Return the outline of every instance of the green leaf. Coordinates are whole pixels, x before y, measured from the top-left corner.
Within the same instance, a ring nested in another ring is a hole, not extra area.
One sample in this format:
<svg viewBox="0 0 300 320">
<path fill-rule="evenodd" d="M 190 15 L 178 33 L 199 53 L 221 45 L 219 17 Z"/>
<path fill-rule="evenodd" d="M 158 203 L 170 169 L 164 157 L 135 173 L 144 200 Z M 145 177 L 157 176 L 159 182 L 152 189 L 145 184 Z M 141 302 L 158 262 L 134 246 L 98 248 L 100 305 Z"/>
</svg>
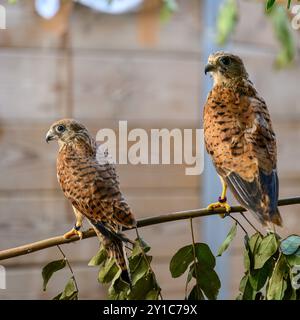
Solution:
<svg viewBox="0 0 300 320">
<path fill-rule="evenodd" d="M 238 17 L 238 10 L 236 0 L 226 0 L 221 6 L 219 11 L 218 13 L 216 30 L 217 28 L 217 42 L 219 45 L 223 45 L 228 39 L 230 35 L 234 30 L 237 23 Z"/>
<path fill-rule="evenodd" d="M 170 271 L 174 279 L 182 275 L 186 271 L 188 267 L 194 260 L 194 253 L 193 244 L 180 248 L 172 258 L 170 264 Z M 210 249 L 208 245 L 204 243 L 195 243 L 195 252 L 197 260 L 203 265 L 205 265 L 209 268 L 215 268 L 215 258 Z"/>
<path fill-rule="evenodd" d="M 204 296 L 200 287 L 200 286 L 195 285 L 192 289 L 188 297 L 188 300 L 205 300 Z"/>
<path fill-rule="evenodd" d="M 292 255 L 286 256 L 286 259 L 289 265 L 291 266 L 300 265 L 300 255 L 296 254 Z M 299 251 L 295 252 L 298 253 L 298 252 Z"/>
<path fill-rule="evenodd" d="M 223 253 L 229 246 L 234 237 L 235 237 L 237 229 L 237 222 L 235 222 L 231 228 L 229 232 L 226 237 L 226 238 L 220 247 L 218 251 L 218 252 L 217 256 L 221 256 Z"/>
<path fill-rule="evenodd" d="M 246 270 L 246 271 L 250 270 L 251 263 L 252 257 L 252 253 L 251 253 L 249 245 L 247 245 L 246 247 L 245 245 L 244 252 L 244 256 L 243 254 L 244 262 L 244 266 Z M 251 256 L 251 260 L 250 258 Z"/>
<path fill-rule="evenodd" d="M 150 291 L 146 294 L 145 300 L 158 300 L 160 290 L 156 289 L 154 289 Z"/>
<path fill-rule="evenodd" d="M 91 258 L 91 259 L 88 264 L 88 266 L 98 266 L 102 264 L 107 258 L 107 253 L 104 247 L 102 245 L 99 250 L 95 256 Z"/>
<path fill-rule="evenodd" d="M 249 278 L 247 278 L 247 280 L 245 282 L 245 286 L 242 297 L 242 300 L 254 300 L 255 298 L 256 292 L 251 285 Z"/>
<path fill-rule="evenodd" d="M 206 265 L 201 265 L 200 263 L 196 263 L 195 269 L 193 275 L 197 280 L 197 282 L 200 287 L 206 296 L 209 300 L 213 300 L 217 299 L 218 293 L 221 286 L 221 284 L 219 278 L 217 274 L 214 270 L 209 268 L 208 269 Z"/>
<path fill-rule="evenodd" d="M 239 286 L 239 291 L 243 294 L 244 291 L 249 277 L 249 275 L 250 274 L 246 273 L 241 280 Z"/>
<path fill-rule="evenodd" d="M 256 233 L 250 237 L 249 242 L 249 247 L 252 253 L 256 252 L 256 251 L 260 244 L 263 238 L 262 237 L 259 233 Z"/>
<path fill-rule="evenodd" d="M 268 0 L 266 4 L 266 10 L 269 11 L 274 5 L 276 1 L 277 0 Z"/>
<path fill-rule="evenodd" d="M 163 3 L 163 5 L 160 11 L 160 20 L 163 22 L 168 22 L 174 13 L 175 12 L 178 10 L 178 5 L 176 1 L 174 0 L 164 0 Z"/>
<path fill-rule="evenodd" d="M 133 270 L 131 274 L 132 278 L 132 284 L 134 285 L 143 277 L 150 271 L 149 266 L 149 265 L 151 262 L 152 258 L 151 256 L 147 256 L 148 262 L 146 260 L 143 255 L 134 271 Z"/>
<path fill-rule="evenodd" d="M 141 238 L 136 240 L 135 241 L 133 249 L 131 256 L 132 258 L 136 256 L 147 252 L 151 249 L 149 245 Z"/>
<path fill-rule="evenodd" d="M 158 286 L 152 273 L 147 273 L 144 277 L 140 278 L 137 282 L 133 287 L 132 290 L 129 295 L 129 299 L 132 300 L 144 300 L 147 296 L 150 291 L 155 290 L 159 290 Z"/>
<path fill-rule="evenodd" d="M 255 291 L 258 291 L 263 288 L 269 276 L 271 276 L 273 264 L 270 258 L 264 265 L 261 269 L 253 270 L 251 272 L 249 278 L 250 283 L 252 287 Z"/>
<path fill-rule="evenodd" d="M 193 246 L 191 245 L 187 245 L 178 250 L 172 258 L 170 262 L 170 266 L 169 267 L 171 274 L 173 278 L 176 278 L 180 276 L 186 271 L 188 267 L 194 259 L 193 252 Z"/>
<path fill-rule="evenodd" d="M 116 275 L 117 273 L 120 277 L 121 273 L 121 270 L 117 265 L 115 262 L 115 259 L 111 258 L 108 261 L 107 259 L 105 263 L 100 269 L 98 275 L 98 281 L 102 283 L 108 283 L 112 281 Z"/>
<path fill-rule="evenodd" d="M 52 276 L 55 272 L 62 269 L 66 266 L 66 262 L 65 259 L 64 259 L 53 261 L 44 266 L 42 270 L 43 284 L 43 289 L 45 292 L 48 282 Z"/>
<path fill-rule="evenodd" d="M 290 9 L 291 4 L 292 0 L 288 0 L 287 5 L 287 9 Z"/>
<path fill-rule="evenodd" d="M 108 299 L 113 300 L 123 300 L 127 299 L 127 296 L 130 291 L 130 288 L 128 283 L 122 280 L 121 276 L 117 278 L 115 277 L 110 286 L 108 290 Z"/>
<path fill-rule="evenodd" d="M 277 261 L 271 277 L 269 281 L 269 284 L 266 297 L 267 297 L 267 300 L 282 300 L 285 291 L 287 287 L 287 283 L 286 281 L 288 269 L 287 265 L 286 265 L 284 257 L 281 255 Z"/>
<path fill-rule="evenodd" d="M 268 259 L 276 253 L 278 246 L 276 237 L 274 233 L 270 233 L 265 237 L 263 238 L 254 254 L 254 269 L 258 269 L 262 267 Z"/>
<path fill-rule="evenodd" d="M 64 291 L 62 293 L 59 297 L 59 300 L 78 300 L 78 292 L 76 288 L 75 282 L 73 277 L 72 276 L 65 287 Z"/>
<path fill-rule="evenodd" d="M 281 47 L 281 48 L 276 58 L 275 64 L 278 68 L 282 68 L 287 66 L 291 64 L 295 57 L 296 53 L 296 46 L 291 27 L 290 21 L 288 15 L 286 11 L 282 6 L 276 6 L 270 11 L 269 15 L 272 22 L 275 35 Z"/>
<path fill-rule="evenodd" d="M 198 261 L 201 265 L 205 265 L 209 268 L 213 269 L 214 268 L 216 263 L 215 258 L 208 245 L 204 243 L 196 243 L 195 245 L 195 249 L 196 257 Z"/>
<path fill-rule="evenodd" d="M 292 235 L 282 240 L 280 245 L 280 249 L 283 254 L 287 255 L 291 255 L 297 252 L 300 247 L 300 236 L 294 235 Z"/>
</svg>

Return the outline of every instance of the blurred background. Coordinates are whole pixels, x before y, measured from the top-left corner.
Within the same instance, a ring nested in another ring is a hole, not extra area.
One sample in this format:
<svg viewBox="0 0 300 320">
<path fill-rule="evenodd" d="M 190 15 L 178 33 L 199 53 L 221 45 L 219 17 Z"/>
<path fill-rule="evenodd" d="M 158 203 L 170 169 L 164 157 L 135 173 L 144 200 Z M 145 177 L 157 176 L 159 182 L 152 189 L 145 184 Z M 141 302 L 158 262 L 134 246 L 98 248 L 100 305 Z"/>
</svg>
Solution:
<svg viewBox="0 0 300 320">
<path fill-rule="evenodd" d="M 89 7 L 94 1 L 81 1 L 89 6 L 69 1 L 54 2 L 48 6 L 42 1 L 25 0 L 9 4 L 5 1 L 0 1 L 6 10 L 6 29 L 0 32 L 0 250 L 63 234 L 73 226 L 74 220 L 71 207 L 60 190 L 56 177 L 57 144 L 45 144 L 45 134 L 52 122 L 60 118 L 71 117 L 81 120 L 95 135 L 100 128 L 117 129 L 119 120 L 128 120 L 128 128 L 192 128 L 202 128 L 202 107 L 212 82 L 203 72 L 208 54 L 219 48 L 216 44 L 216 18 L 223 1 L 179 0 L 175 9 L 171 0 L 167 8 L 160 0 L 128 1 L 133 5 L 123 9 L 105 6 Z M 233 31 L 226 46 L 223 39 L 218 39 L 227 49 L 241 56 L 255 85 L 268 104 L 278 141 L 278 160 L 281 198 L 300 195 L 300 102 L 299 93 L 300 67 L 296 57 L 300 47 L 299 31 L 291 31 L 291 38 L 284 33 L 276 32 L 277 20 L 264 14 L 264 1 L 238 0 L 236 4 L 237 12 L 223 10 L 223 18 L 219 19 L 219 33 Z M 211 199 L 216 200 L 221 188 L 209 163 L 206 163 L 204 176 L 187 176 L 182 165 L 118 165 L 122 189 L 138 219 L 156 215 L 206 206 Z M 57 247 L 1 262 L 7 272 L 7 290 L 0 290 L 0 299 L 49 299 L 61 291 L 68 278 L 68 270 L 58 272 L 51 280 L 47 292 L 42 291 L 41 269 L 47 263 L 61 257 Z M 153 263 L 164 298 L 184 298 L 185 277 L 172 279 L 169 270 L 169 262 L 173 254 L 182 246 L 191 243 L 189 224 L 187 220 L 157 225 L 139 231 L 152 248 Z M 98 248 L 98 241 L 94 238 L 62 246 L 72 265 L 79 285 L 81 299 L 104 299 L 106 290 L 97 281 L 97 269 L 86 265 Z M 240 230 L 228 253 L 217 259 L 219 273 L 223 283 L 220 298 L 231 299 L 237 297 L 239 281 L 243 274 L 242 235 Z M 208 242 L 215 250 L 222 242 L 232 222 L 214 217 L 194 220 L 197 240 Z M 283 235 L 300 232 L 298 206 L 280 208 L 286 227 L 278 232 Z M 284 58 L 277 59 L 285 41 L 287 47 Z M 295 62 L 288 64 L 291 54 Z M 289 13 L 287 25 L 293 17 Z"/>
</svg>

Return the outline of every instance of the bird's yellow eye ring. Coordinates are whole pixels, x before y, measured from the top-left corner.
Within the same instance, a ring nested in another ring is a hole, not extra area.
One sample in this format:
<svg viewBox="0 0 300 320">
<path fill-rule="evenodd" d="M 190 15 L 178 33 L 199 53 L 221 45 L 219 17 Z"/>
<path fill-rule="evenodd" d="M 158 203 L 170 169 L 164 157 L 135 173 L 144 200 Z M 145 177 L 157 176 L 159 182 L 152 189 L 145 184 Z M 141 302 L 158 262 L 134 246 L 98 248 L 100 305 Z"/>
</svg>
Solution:
<svg viewBox="0 0 300 320">
<path fill-rule="evenodd" d="M 230 57 L 224 56 L 225 57 L 221 57 L 220 60 L 221 63 L 226 66 L 230 65 L 231 61 Z"/>
<path fill-rule="evenodd" d="M 59 125 L 56 127 L 56 131 L 60 133 L 64 132 L 66 128 L 65 127 L 64 125 Z"/>
</svg>

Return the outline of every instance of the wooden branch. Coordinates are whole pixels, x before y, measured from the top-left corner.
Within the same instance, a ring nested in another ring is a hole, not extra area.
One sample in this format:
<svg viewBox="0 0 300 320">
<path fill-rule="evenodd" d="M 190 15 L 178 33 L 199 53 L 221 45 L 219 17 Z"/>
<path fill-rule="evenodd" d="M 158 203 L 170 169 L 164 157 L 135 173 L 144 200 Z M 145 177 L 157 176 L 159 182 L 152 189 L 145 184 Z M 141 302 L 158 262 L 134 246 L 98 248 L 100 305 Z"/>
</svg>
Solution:
<svg viewBox="0 0 300 320">
<path fill-rule="evenodd" d="M 79 236 L 75 236 L 70 239 L 66 239 L 62 236 L 58 236 L 17 247 L 1 251 L 0 252 L 0 260 L 3 260 L 19 256 L 24 255 L 58 245 L 70 243 L 79 240 Z M 157 224 L 174 221 L 200 217 L 214 215 L 222 213 L 225 213 L 225 209 L 221 208 L 214 211 L 209 211 L 205 208 L 192 210 L 183 211 L 162 215 L 152 217 L 139 220 L 137 223 L 138 228 L 144 227 Z M 289 205 L 300 204 L 300 197 L 296 197 L 292 198 L 282 199 L 278 201 L 278 206 L 284 206 Z M 87 231 L 83 232 L 83 239 L 87 239 L 96 235 L 92 229 Z M 231 208 L 231 213 L 237 213 L 246 211 L 245 209 L 239 206 L 235 206 Z"/>
</svg>

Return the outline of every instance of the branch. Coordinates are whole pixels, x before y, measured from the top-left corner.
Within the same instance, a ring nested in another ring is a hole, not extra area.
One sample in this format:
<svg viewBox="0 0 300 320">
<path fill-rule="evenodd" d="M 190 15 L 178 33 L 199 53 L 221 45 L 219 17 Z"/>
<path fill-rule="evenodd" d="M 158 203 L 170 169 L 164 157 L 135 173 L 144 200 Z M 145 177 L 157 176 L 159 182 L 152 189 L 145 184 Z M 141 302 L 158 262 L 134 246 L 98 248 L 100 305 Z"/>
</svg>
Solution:
<svg viewBox="0 0 300 320">
<path fill-rule="evenodd" d="M 0 251 L 0 260 L 4 260 L 10 258 L 28 254 L 37 251 L 62 244 L 70 243 L 79 240 L 79 236 L 75 236 L 70 239 L 66 239 L 62 236 L 58 236 L 47 239 L 24 245 L 6 250 Z M 214 211 L 209 211 L 205 208 L 192 210 L 183 211 L 162 215 L 152 217 L 139 220 L 137 223 L 138 228 L 144 227 L 157 224 L 174 221 L 200 217 L 214 215 L 222 213 L 225 213 L 225 209 L 221 208 Z M 278 206 L 284 206 L 289 205 L 300 204 L 300 197 L 296 197 L 292 198 L 282 199 L 278 201 Z M 94 230 L 90 230 L 83 232 L 83 239 L 85 239 L 96 236 Z M 239 206 L 235 206 L 231 208 L 231 213 L 239 213 L 244 212 L 247 210 Z"/>
</svg>

